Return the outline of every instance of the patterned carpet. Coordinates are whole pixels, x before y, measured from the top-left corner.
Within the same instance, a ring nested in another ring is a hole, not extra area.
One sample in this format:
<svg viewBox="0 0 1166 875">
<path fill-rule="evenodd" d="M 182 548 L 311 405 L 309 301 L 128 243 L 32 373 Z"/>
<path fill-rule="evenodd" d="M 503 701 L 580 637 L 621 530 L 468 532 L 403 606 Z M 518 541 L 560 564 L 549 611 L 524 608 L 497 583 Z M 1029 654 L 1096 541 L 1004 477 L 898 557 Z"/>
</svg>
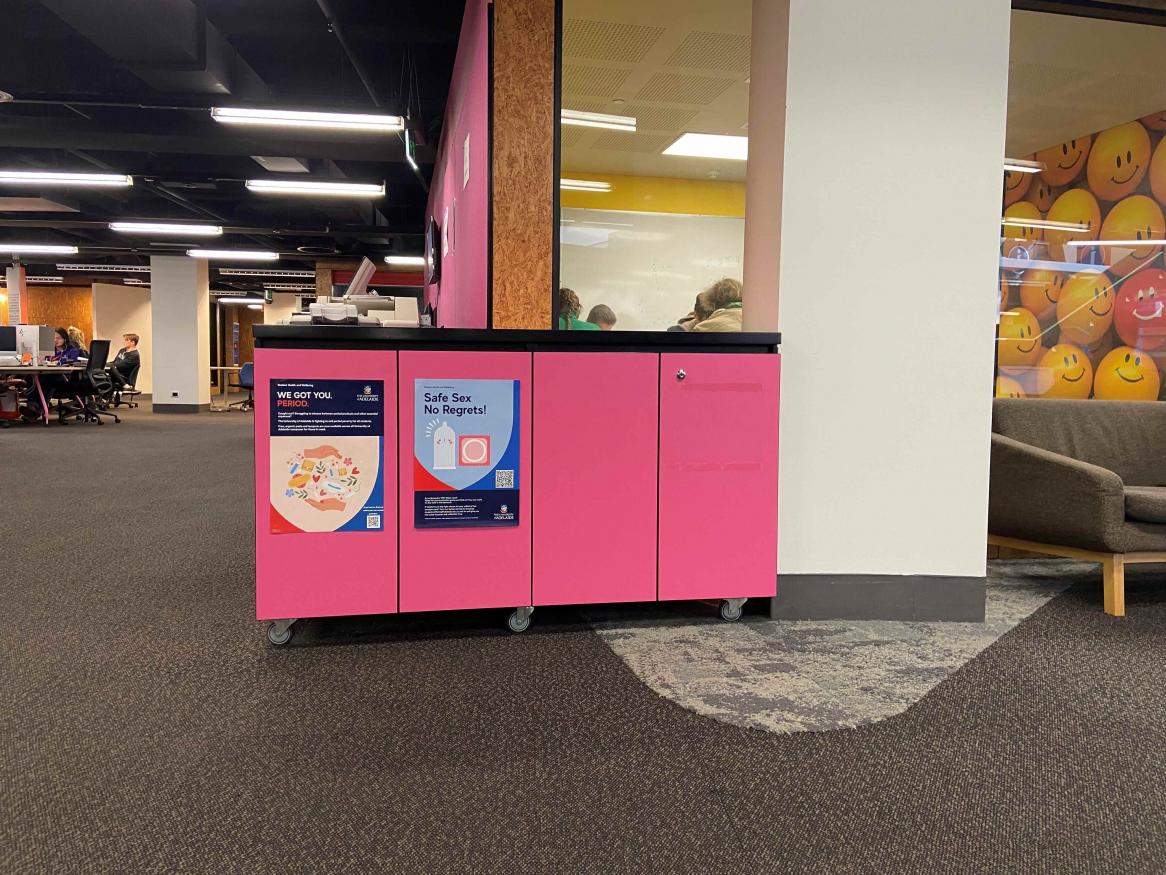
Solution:
<svg viewBox="0 0 1166 875">
<path fill-rule="evenodd" d="M 991 563 L 984 624 L 872 621 L 775 621 L 752 615 L 733 625 L 716 620 L 661 616 L 660 612 L 629 621 L 619 607 L 586 613 L 596 630 L 618 656 L 655 692 L 697 713 L 731 724 L 775 732 L 825 731 L 871 723 L 900 713 L 1069 585 L 1066 576 L 1090 568 L 1085 564 L 1062 560 Z"/>
</svg>

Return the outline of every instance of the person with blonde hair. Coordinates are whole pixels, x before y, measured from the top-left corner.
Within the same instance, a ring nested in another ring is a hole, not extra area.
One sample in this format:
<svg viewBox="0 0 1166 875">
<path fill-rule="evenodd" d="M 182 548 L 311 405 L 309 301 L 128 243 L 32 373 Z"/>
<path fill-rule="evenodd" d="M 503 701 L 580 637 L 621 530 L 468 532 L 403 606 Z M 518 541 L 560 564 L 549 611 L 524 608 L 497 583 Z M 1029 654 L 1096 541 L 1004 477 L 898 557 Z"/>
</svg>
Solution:
<svg viewBox="0 0 1166 875">
<path fill-rule="evenodd" d="M 76 326 L 71 325 L 66 328 L 68 338 L 76 347 L 80 352 L 80 358 L 88 358 L 88 350 L 83 332 Z"/>
<path fill-rule="evenodd" d="M 559 291 L 559 305 L 558 328 L 562 330 L 600 330 L 600 326 L 578 319 L 582 309 L 581 303 L 575 291 L 563 286 Z"/>
<path fill-rule="evenodd" d="M 723 278 L 711 285 L 697 296 L 695 311 L 699 321 L 689 329 L 696 332 L 741 332 L 743 313 L 742 309 L 743 287 L 739 281 L 731 278 Z"/>
</svg>

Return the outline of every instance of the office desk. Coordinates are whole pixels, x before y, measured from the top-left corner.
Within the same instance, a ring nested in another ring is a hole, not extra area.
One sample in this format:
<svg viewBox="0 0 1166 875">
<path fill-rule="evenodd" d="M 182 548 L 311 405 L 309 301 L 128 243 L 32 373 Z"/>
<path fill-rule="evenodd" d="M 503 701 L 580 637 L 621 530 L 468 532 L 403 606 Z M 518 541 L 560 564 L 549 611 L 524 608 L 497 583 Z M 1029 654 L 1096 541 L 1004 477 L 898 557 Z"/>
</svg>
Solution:
<svg viewBox="0 0 1166 875">
<path fill-rule="evenodd" d="M 12 366 L 0 366 L 0 374 L 21 376 L 31 375 L 41 404 L 43 424 L 47 426 L 49 419 L 49 407 L 44 395 L 40 379 L 40 373 L 63 373 L 67 374 L 86 371 L 86 366 L 32 365 L 14 365 Z"/>
<path fill-rule="evenodd" d="M 210 370 L 213 372 L 224 372 L 220 387 L 220 394 L 222 401 L 221 407 L 216 408 L 212 405 L 211 409 L 217 412 L 228 410 L 227 400 L 229 391 L 229 378 L 230 372 L 237 372 L 241 371 L 242 366 L 236 365 L 231 366 L 211 366 Z"/>
</svg>

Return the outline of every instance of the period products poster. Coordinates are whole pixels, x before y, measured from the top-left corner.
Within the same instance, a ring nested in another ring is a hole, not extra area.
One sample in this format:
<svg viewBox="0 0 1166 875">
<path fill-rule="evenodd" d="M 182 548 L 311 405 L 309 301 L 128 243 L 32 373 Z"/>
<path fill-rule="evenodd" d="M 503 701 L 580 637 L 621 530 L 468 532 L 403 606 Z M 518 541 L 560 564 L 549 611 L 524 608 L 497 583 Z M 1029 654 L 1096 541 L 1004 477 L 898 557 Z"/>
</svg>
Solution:
<svg viewBox="0 0 1166 875">
<path fill-rule="evenodd" d="M 270 516 L 272 533 L 381 531 L 384 527 L 384 475 L 382 462 L 385 421 L 383 380 L 316 379 L 270 380 Z"/>
</svg>

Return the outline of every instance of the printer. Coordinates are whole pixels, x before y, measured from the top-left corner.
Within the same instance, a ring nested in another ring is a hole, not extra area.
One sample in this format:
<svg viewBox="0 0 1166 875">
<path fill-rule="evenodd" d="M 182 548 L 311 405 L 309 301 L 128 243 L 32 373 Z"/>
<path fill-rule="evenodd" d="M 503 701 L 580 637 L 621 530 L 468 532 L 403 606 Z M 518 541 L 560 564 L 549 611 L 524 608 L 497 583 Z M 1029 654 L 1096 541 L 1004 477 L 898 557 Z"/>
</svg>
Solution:
<svg viewBox="0 0 1166 875">
<path fill-rule="evenodd" d="M 365 257 L 342 296 L 318 301 L 309 305 L 306 313 L 295 313 L 289 319 L 286 324 L 345 325 L 354 325 L 384 327 L 418 327 L 420 323 L 418 301 L 414 296 L 385 296 L 367 293 L 367 286 L 375 270 L 373 263 Z"/>
</svg>

